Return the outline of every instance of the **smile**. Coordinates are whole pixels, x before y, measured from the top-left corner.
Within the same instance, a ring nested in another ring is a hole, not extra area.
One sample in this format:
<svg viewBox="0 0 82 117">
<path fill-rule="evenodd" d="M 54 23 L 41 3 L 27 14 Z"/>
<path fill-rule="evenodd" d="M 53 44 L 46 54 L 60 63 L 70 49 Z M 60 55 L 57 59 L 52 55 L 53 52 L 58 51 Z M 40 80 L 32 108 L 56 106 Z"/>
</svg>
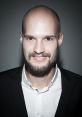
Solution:
<svg viewBox="0 0 82 117">
<path fill-rule="evenodd" d="M 36 61 L 40 61 L 39 62 L 46 60 L 47 57 L 39 56 L 35 56 L 32 58 Z"/>
</svg>

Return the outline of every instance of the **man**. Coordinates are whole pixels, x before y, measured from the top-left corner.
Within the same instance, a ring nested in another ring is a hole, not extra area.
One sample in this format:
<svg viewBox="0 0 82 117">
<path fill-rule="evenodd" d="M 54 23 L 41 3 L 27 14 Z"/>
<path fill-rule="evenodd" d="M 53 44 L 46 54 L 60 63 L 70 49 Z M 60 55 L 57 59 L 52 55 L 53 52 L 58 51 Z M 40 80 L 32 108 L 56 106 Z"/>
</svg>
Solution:
<svg viewBox="0 0 82 117">
<path fill-rule="evenodd" d="M 49 8 L 45 6 L 37 6 L 27 11 L 23 18 L 22 25 L 22 31 L 20 40 L 22 45 L 25 60 L 23 68 L 21 67 L 6 71 L 0 74 L 0 107 L 1 105 L 0 113 L 2 116 L 11 117 L 71 117 L 78 116 L 80 113 L 82 116 L 81 112 L 82 108 L 82 77 L 76 74 L 63 69 L 59 67 L 58 67 L 57 63 L 59 51 L 59 47 L 62 43 L 63 39 L 63 33 L 61 33 L 60 19 L 56 12 L 50 8 Z"/>
</svg>

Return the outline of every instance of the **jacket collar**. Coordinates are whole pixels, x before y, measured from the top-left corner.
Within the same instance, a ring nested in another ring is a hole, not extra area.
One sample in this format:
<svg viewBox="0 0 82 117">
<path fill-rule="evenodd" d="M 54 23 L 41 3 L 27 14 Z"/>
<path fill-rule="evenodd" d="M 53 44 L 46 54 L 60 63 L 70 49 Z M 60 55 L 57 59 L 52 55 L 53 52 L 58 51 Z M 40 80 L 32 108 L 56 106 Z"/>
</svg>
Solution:
<svg viewBox="0 0 82 117">
<path fill-rule="evenodd" d="M 70 77 L 69 79 L 66 73 L 66 70 L 65 70 L 61 68 L 60 71 L 61 69 L 61 76 L 62 80 L 61 78 L 62 84 L 62 91 L 61 95 L 58 106 L 55 117 L 64 117 L 64 115 L 67 109 L 67 103 L 69 103 L 69 100 L 68 102 L 70 95 L 71 97 L 71 90 L 73 86 L 71 82 L 71 81 Z"/>
</svg>

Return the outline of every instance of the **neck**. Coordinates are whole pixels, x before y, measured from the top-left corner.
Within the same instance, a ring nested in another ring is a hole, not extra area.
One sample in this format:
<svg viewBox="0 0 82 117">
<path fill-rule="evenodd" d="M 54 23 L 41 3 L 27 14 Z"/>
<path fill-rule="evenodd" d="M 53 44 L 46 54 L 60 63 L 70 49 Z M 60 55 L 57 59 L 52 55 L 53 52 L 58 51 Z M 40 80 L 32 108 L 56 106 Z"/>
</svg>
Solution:
<svg viewBox="0 0 82 117">
<path fill-rule="evenodd" d="M 27 75 L 29 81 L 31 82 L 33 88 L 34 87 L 39 88 L 40 89 L 48 86 L 53 77 L 55 72 L 55 68 L 52 68 L 50 72 L 49 71 L 49 75 L 48 73 L 47 75 L 42 77 L 38 77 L 34 76 L 26 71 L 26 75 Z"/>
</svg>

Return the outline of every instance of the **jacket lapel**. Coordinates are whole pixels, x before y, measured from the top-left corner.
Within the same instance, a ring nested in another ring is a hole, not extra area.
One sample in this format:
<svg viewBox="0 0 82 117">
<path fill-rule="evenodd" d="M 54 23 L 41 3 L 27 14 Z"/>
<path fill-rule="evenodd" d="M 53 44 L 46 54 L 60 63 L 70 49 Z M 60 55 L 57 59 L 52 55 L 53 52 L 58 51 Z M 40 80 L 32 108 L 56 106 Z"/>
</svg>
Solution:
<svg viewBox="0 0 82 117">
<path fill-rule="evenodd" d="M 61 70 L 61 74 L 62 84 L 62 91 L 61 95 L 58 106 L 55 116 L 56 117 L 64 117 L 66 113 L 67 107 L 68 109 L 67 104 L 71 102 L 69 102 L 70 95 L 71 97 L 71 92 L 72 86 L 70 80 L 67 79 L 67 77 L 69 77 L 64 75 L 64 71 Z M 69 82 L 70 82 L 70 83 L 69 84 Z"/>
<path fill-rule="evenodd" d="M 15 73 L 13 77 L 15 78 L 15 81 L 12 87 L 13 91 L 12 95 L 13 95 L 14 104 L 12 101 L 13 104 L 12 104 L 15 110 L 14 110 L 17 115 L 21 117 L 28 117 L 26 109 L 25 104 L 23 93 L 21 85 L 22 69 L 20 69 L 16 74 Z"/>
</svg>

